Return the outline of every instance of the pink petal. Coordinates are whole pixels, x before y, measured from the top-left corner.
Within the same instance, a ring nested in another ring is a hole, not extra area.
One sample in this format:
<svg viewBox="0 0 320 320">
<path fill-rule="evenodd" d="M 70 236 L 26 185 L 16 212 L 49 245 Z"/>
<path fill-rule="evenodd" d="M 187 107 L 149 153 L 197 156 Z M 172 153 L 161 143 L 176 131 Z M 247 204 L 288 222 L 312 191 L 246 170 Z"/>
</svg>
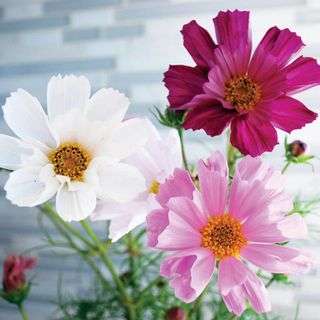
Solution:
<svg viewBox="0 0 320 320">
<path fill-rule="evenodd" d="M 184 39 L 184 45 L 190 54 L 197 65 L 201 67 L 206 69 L 211 68 L 214 64 L 214 51 L 216 47 L 214 42 L 209 34 L 205 29 L 198 25 L 194 20 L 189 23 L 185 25 L 181 31 Z"/>
<path fill-rule="evenodd" d="M 320 81 L 320 67 L 316 59 L 301 56 L 287 66 L 284 70 L 286 73 L 287 80 L 286 85 L 286 94 L 294 94 L 305 90 L 314 86 L 319 85 Z"/>
<path fill-rule="evenodd" d="M 270 55 L 274 57 L 279 67 L 284 67 L 288 62 L 292 56 L 302 49 L 304 45 L 300 37 L 296 33 L 292 32 L 288 29 L 281 30 L 277 27 L 271 27 L 267 32 L 259 44 L 253 56 L 252 60 L 255 60 L 256 55 L 262 53 L 265 55 Z"/>
<path fill-rule="evenodd" d="M 228 194 L 228 188 L 229 174 L 227 165 L 225 160 L 222 154 L 218 151 L 215 151 L 208 160 L 205 162 L 201 159 L 198 164 L 198 172 L 200 185 L 200 189 L 203 207 L 206 211 L 208 215 L 216 216 L 224 214 L 226 211 L 226 206 Z"/>
<path fill-rule="evenodd" d="M 219 289 L 229 311 L 231 311 L 240 316 L 244 310 L 244 306 L 243 302 L 245 297 L 249 300 L 254 310 L 258 313 L 267 312 L 271 310 L 271 304 L 265 287 L 262 281 L 243 263 L 233 257 L 229 257 L 220 261 L 218 273 L 218 283 Z M 242 300 L 237 303 L 237 299 Z"/>
<path fill-rule="evenodd" d="M 208 135 L 213 136 L 220 135 L 229 124 L 236 114 L 235 110 L 230 110 L 223 108 L 220 102 L 216 100 L 208 100 L 202 102 L 199 106 L 188 112 L 185 120 L 183 126 L 185 129 L 189 129 L 196 130 L 203 129 Z"/>
<path fill-rule="evenodd" d="M 247 240 L 253 242 L 270 243 L 285 242 L 290 240 L 297 239 L 303 237 L 307 234 L 307 230 L 304 219 L 297 213 L 285 217 L 279 221 L 274 222 L 270 221 L 272 219 L 272 215 L 266 210 L 259 212 L 259 215 L 252 215 L 243 225 L 243 232 L 245 233 Z"/>
<path fill-rule="evenodd" d="M 233 183 L 239 180 L 244 180 L 248 182 L 248 183 L 252 183 L 257 180 L 263 182 L 265 189 L 271 189 L 275 191 L 280 191 L 284 188 L 285 180 L 283 176 L 280 171 L 274 169 L 268 165 L 266 161 L 264 161 L 260 158 L 254 158 L 250 156 L 247 156 L 241 160 L 238 164 L 233 178 Z"/>
<path fill-rule="evenodd" d="M 157 240 L 158 242 L 156 248 L 164 250 L 177 250 L 200 247 L 201 243 L 201 236 L 199 231 L 195 227 L 195 223 L 190 222 L 189 218 L 187 222 L 182 216 L 172 211 L 168 211 L 168 217 L 169 223 L 159 235 Z"/>
<path fill-rule="evenodd" d="M 192 67 L 180 65 L 171 65 L 168 71 L 164 73 L 164 82 L 169 91 L 168 99 L 170 103 L 170 107 L 174 109 L 185 109 L 189 108 L 185 105 L 191 101 L 193 97 L 199 94 L 203 93 L 202 85 L 207 81 L 207 73 L 197 67 Z"/>
<path fill-rule="evenodd" d="M 251 51 L 251 34 L 249 26 L 249 12 L 245 11 L 241 12 L 242 11 L 234 10 L 236 11 L 219 12 L 218 16 L 213 19 L 214 24 L 218 43 L 221 47 L 226 47 L 232 57 L 233 63 L 233 75 L 242 75 L 246 73 L 250 57 Z M 221 65 L 221 61 L 217 64 Z M 227 56 L 226 54 L 223 55 Z"/>
<path fill-rule="evenodd" d="M 193 193 L 195 189 L 192 179 L 187 171 L 182 169 L 176 168 L 172 176 L 167 179 L 164 183 L 160 185 L 159 192 L 156 196 L 156 200 L 164 207 L 165 207 L 170 198 L 176 197 L 183 196 L 193 199 Z"/>
<path fill-rule="evenodd" d="M 317 118 L 317 114 L 307 108 L 299 101 L 290 97 L 284 96 L 277 99 L 272 102 L 265 105 L 261 107 L 266 118 L 276 127 L 289 133 L 293 130 L 302 128 L 308 123 L 312 122 Z"/>
<path fill-rule="evenodd" d="M 157 247 L 158 242 L 158 238 L 159 236 L 168 225 L 169 224 L 168 211 L 167 209 L 158 209 L 151 211 L 151 213 L 147 216 L 146 221 L 147 225 L 146 226 L 147 232 L 148 246 L 151 247 Z"/>
<path fill-rule="evenodd" d="M 278 144 L 277 132 L 273 126 L 268 120 L 262 121 L 256 117 L 252 114 L 248 114 L 243 116 L 234 118 L 231 124 L 231 144 L 235 147 L 239 149 L 241 153 L 245 155 L 249 154 L 254 157 L 260 155 L 266 151 L 272 151 L 275 145 Z"/>
<path fill-rule="evenodd" d="M 313 260 L 311 256 L 297 249 L 285 247 L 285 246 L 265 244 L 251 244 L 244 247 L 241 251 L 241 256 L 258 267 L 265 270 L 269 272 L 278 273 L 294 274 L 299 273 L 304 273 L 309 272 L 313 264 Z"/>
<path fill-rule="evenodd" d="M 207 224 L 208 220 L 206 213 L 202 212 L 200 208 L 194 203 L 194 201 L 189 198 L 185 197 L 176 197 L 170 199 L 167 205 L 167 208 L 172 211 L 178 215 L 190 225 L 193 226 L 194 229 L 199 230 L 201 229 Z"/>
<path fill-rule="evenodd" d="M 161 264 L 160 269 L 160 274 L 167 278 L 171 278 L 170 283 L 170 287 L 174 289 L 176 297 L 187 303 L 194 301 L 202 292 L 208 284 L 211 279 L 215 265 L 215 258 L 210 250 L 202 248 L 195 249 L 191 249 L 183 250 L 166 258 Z"/>
</svg>

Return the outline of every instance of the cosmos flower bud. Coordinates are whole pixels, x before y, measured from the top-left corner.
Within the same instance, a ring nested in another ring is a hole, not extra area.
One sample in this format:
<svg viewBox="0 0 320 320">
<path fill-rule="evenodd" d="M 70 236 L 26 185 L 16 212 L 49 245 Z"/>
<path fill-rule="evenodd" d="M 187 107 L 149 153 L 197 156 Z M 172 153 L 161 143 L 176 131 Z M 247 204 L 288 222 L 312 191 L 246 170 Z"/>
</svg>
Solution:
<svg viewBox="0 0 320 320">
<path fill-rule="evenodd" d="M 173 307 L 168 310 L 166 314 L 166 319 L 169 320 L 185 320 L 186 318 L 185 312 L 180 308 L 178 307 Z"/>
<path fill-rule="evenodd" d="M 299 140 L 296 140 L 289 144 L 288 148 L 292 156 L 297 157 L 304 155 L 304 152 L 305 154 L 307 148 L 307 144 Z"/>
<path fill-rule="evenodd" d="M 3 270 L 3 279 L 2 281 L 3 289 L 0 294 L 4 299 L 11 303 L 19 304 L 26 299 L 30 289 L 30 282 L 26 281 L 25 270 L 32 269 L 36 266 L 37 262 L 36 258 L 28 258 L 18 255 L 14 256 L 11 256 L 6 259 L 4 263 Z"/>
</svg>

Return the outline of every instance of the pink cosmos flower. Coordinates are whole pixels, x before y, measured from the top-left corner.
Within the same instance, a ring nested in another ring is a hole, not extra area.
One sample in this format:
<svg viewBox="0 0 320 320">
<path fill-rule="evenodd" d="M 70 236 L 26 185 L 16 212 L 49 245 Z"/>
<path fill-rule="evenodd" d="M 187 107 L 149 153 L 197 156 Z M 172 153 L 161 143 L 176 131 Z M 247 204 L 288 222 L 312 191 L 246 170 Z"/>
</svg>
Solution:
<svg viewBox="0 0 320 320">
<path fill-rule="evenodd" d="M 250 262 L 256 266 L 269 272 L 290 274 L 308 272 L 312 265 L 312 257 L 300 250 L 277 244 L 304 236 L 307 230 L 303 220 L 299 214 L 286 215 L 292 208 L 292 198 L 282 192 L 284 178 L 279 172 L 272 169 L 260 159 L 248 156 L 239 162 L 233 178 L 229 201 L 228 197 L 228 185 L 229 175 L 226 163 L 221 153 L 216 152 L 205 162 L 200 159 L 198 168 L 200 192 L 195 186 L 189 174 L 181 169 L 176 169 L 173 176 L 160 186 L 160 190 L 156 198 L 163 208 L 152 211 L 147 218 L 148 246 L 162 250 L 175 252 L 161 263 L 160 272 L 163 277 L 170 278 L 170 285 L 174 290 L 177 297 L 188 303 L 194 301 L 207 286 L 213 274 L 217 261 L 219 261 L 218 272 L 218 288 L 228 309 L 239 316 L 246 308 L 246 299 L 248 299 L 255 311 L 261 313 L 270 311 L 271 307 L 265 286 L 244 261 Z"/>
<path fill-rule="evenodd" d="M 252 44 L 249 23 L 249 12 L 236 11 L 221 12 L 213 20 L 216 33 L 217 45 L 207 31 L 193 21 L 185 25 L 181 31 L 184 39 L 184 45 L 196 63 L 195 67 L 180 65 L 172 65 L 164 75 L 164 82 L 169 91 L 168 99 L 172 109 L 188 111 L 183 125 L 185 129 L 204 129 L 207 134 L 211 136 L 220 135 L 231 123 L 231 143 L 243 153 L 253 156 L 259 155 L 266 151 L 271 151 L 278 142 L 276 128 L 289 132 L 300 128 L 316 119 L 317 114 L 309 110 L 299 101 L 289 96 L 296 93 L 320 84 L 320 68 L 315 59 L 301 56 L 292 61 L 294 56 L 304 45 L 300 37 L 288 29 L 280 30 L 277 26 L 269 29 L 251 57 Z"/>
<path fill-rule="evenodd" d="M 146 125 L 148 129 L 148 140 L 145 146 L 138 149 L 136 153 L 124 160 L 124 163 L 128 164 L 137 169 L 145 179 L 145 187 L 141 193 L 133 200 L 124 204 L 120 204 L 110 200 L 98 202 L 97 206 L 91 217 L 92 220 L 110 220 L 109 232 L 109 236 L 114 242 L 133 229 L 145 222 L 147 214 L 155 208 L 159 208 L 159 205 L 154 196 L 158 193 L 160 184 L 173 173 L 174 169 L 181 166 L 182 162 L 181 155 L 179 138 L 176 130 L 169 130 L 168 134 L 162 138 L 157 130 L 149 120 L 145 119 Z"/>
</svg>

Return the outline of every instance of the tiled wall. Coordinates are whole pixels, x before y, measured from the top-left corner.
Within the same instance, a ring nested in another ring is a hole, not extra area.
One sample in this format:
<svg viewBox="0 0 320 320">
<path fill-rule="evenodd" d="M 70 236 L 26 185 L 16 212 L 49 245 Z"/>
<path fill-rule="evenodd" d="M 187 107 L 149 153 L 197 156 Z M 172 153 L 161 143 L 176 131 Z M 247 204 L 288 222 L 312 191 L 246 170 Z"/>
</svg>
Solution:
<svg viewBox="0 0 320 320">
<path fill-rule="evenodd" d="M 90 80 L 94 91 L 104 86 L 112 86 L 125 92 L 132 100 L 131 113 L 147 115 L 152 106 L 164 107 L 166 103 L 166 91 L 162 84 L 162 74 L 170 64 L 193 64 L 184 49 L 179 31 L 184 23 L 196 19 L 212 32 L 212 18 L 219 10 L 232 9 L 250 9 L 254 44 L 258 41 L 270 26 L 288 27 L 301 35 L 307 46 L 303 54 L 320 57 L 320 0 L 134 0 L 0 0 L 0 104 L 2 105 L 9 93 L 21 87 L 38 97 L 45 107 L 47 82 L 52 74 L 63 73 L 85 74 Z M 89 283 L 88 271 L 84 266 L 82 274 L 73 269 L 77 261 L 42 253 L 35 286 L 27 307 L 32 320 L 49 319 L 53 308 L 47 301 L 55 297 L 57 276 L 63 271 L 64 289 L 73 290 L 85 287 Z M 21 209 L 11 206 L 4 198 L 4 191 L 0 191 L 0 263 L 7 254 L 23 250 L 41 242 L 41 236 L 37 230 L 36 213 L 34 209 Z M 273 289 L 272 294 L 275 308 L 283 315 L 283 319 L 293 319 L 296 302 L 301 301 L 301 319 L 319 319 L 320 288 L 319 269 L 319 258 L 315 270 L 309 275 L 297 280 L 297 287 Z M 300 191 L 309 198 L 320 191 L 319 166 L 316 159 L 314 175 L 309 167 L 299 167 L 299 170 L 291 169 L 288 174 L 288 191 L 294 193 Z M 224 138 L 208 139 L 200 132 L 188 135 L 188 149 L 193 160 L 208 153 L 216 148 L 224 149 Z M 292 135 L 307 140 L 313 153 L 320 155 L 319 121 Z M 320 96 L 318 89 L 311 89 L 309 93 L 299 95 L 311 108 L 319 110 Z M 0 303 L 0 320 L 19 319 L 14 309 L 4 303 Z M 268 160 L 281 169 L 282 163 L 282 144 Z M 306 241 L 298 244 L 319 253 L 317 243 Z M 9 132 L 1 119 L 0 126 L 1 132 Z M 320 215 L 309 222 L 317 223 Z M 0 184 L 7 178 L 2 173 Z"/>
</svg>

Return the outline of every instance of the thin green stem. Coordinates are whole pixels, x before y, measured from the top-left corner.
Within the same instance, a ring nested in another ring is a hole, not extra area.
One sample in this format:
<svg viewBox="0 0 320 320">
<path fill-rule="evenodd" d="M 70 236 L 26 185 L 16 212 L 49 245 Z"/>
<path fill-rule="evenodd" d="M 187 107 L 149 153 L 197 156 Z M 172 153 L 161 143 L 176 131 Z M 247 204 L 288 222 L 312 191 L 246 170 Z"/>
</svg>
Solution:
<svg viewBox="0 0 320 320">
<path fill-rule="evenodd" d="M 269 280 L 265 286 L 267 289 L 275 280 L 276 278 L 273 274 L 270 280 Z"/>
<path fill-rule="evenodd" d="M 88 247 L 93 250 L 95 249 L 91 242 L 88 241 L 81 233 L 76 230 L 68 223 L 63 220 L 55 211 L 51 206 L 50 203 L 45 203 L 42 207 L 43 210 L 47 212 L 58 222 L 67 230 L 74 236 L 80 240 Z"/>
<path fill-rule="evenodd" d="M 291 161 L 287 161 L 286 165 L 285 165 L 281 171 L 282 175 L 283 174 L 285 173 L 292 162 Z"/>
<path fill-rule="evenodd" d="M 133 241 L 132 234 L 130 231 L 127 235 L 128 248 L 129 258 L 129 268 L 132 279 L 133 288 L 136 284 L 135 281 L 135 263 L 134 250 L 134 246 Z"/>
<path fill-rule="evenodd" d="M 177 128 L 179 136 L 180 141 L 181 149 L 182 158 L 185 169 L 190 172 L 188 163 L 185 150 L 183 134 L 183 128 L 179 127 L 180 128 Z"/>
<path fill-rule="evenodd" d="M 29 318 L 26 312 L 22 303 L 18 305 L 18 309 L 23 320 L 29 320 Z"/>
<path fill-rule="evenodd" d="M 201 315 L 202 313 L 201 311 L 202 301 L 206 293 L 207 289 L 206 287 L 204 290 L 198 298 L 193 305 L 192 309 L 190 310 L 188 314 L 188 318 L 192 318 L 190 317 L 194 314 L 196 314 L 196 319 L 201 319 Z"/>
<path fill-rule="evenodd" d="M 108 284 L 109 284 L 108 281 L 94 262 L 89 258 L 88 253 L 80 248 L 75 244 L 70 236 L 67 232 L 52 215 L 48 213 L 48 217 L 62 236 L 65 238 L 71 248 L 81 255 L 82 257 L 90 267 L 93 271 L 100 279 L 103 283 Z"/>
<path fill-rule="evenodd" d="M 160 276 L 159 276 L 156 278 L 152 281 L 151 281 L 147 287 L 141 291 L 140 296 L 141 297 L 142 297 L 147 293 L 156 285 L 161 282 L 163 278 Z"/>
<path fill-rule="evenodd" d="M 86 231 L 97 247 L 100 253 L 102 259 L 109 271 L 113 279 L 116 284 L 124 302 L 127 308 L 128 313 L 128 317 L 132 320 L 136 318 L 135 315 L 135 311 L 130 298 L 121 280 L 117 274 L 112 263 L 112 262 L 106 253 L 104 248 L 101 242 L 95 233 L 89 225 L 86 220 L 84 220 L 80 222 L 83 227 Z"/>
</svg>

